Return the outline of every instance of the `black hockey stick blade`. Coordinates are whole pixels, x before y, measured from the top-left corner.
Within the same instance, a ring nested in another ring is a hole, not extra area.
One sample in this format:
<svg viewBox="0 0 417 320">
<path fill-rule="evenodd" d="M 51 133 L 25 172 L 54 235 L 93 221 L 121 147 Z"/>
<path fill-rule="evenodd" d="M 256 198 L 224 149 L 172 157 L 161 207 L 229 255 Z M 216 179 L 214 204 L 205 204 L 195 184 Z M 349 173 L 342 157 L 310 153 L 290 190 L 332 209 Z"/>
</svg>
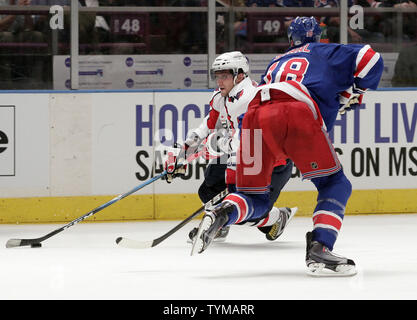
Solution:
<svg viewBox="0 0 417 320">
<path fill-rule="evenodd" d="M 136 249 L 142 249 L 154 247 L 165 240 L 184 226 L 194 218 L 200 214 L 207 208 L 218 203 L 225 198 L 228 193 L 228 189 L 226 189 L 220 193 L 213 198 L 204 205 L 194 212 L 188 217 L 182 221 L 176 226 L 160 237 L 153 240 L 145 241 L 135 240 L 123 237 L 119 237 L 115 240 L 117 245 L 127 248 Z"/>
<path fill-rule="evenodd" d="M 6 248 L 10 248 L 24 246 L 40 243 L 42 240 L 38 238 L 39 239 L 9 239 L 6 244 Z"/>
<path fill-rule="evenodd" d="M 6 244 L 6 248 L 11 248 L 25 246 L 31 246 L 39 244 L 43 241 L 64 230 L 64 229 L 69 226 L 67 225 L 65 226 L 53 231 L 42 237 L 29 239 L 9 239 Z"/>
</svg>

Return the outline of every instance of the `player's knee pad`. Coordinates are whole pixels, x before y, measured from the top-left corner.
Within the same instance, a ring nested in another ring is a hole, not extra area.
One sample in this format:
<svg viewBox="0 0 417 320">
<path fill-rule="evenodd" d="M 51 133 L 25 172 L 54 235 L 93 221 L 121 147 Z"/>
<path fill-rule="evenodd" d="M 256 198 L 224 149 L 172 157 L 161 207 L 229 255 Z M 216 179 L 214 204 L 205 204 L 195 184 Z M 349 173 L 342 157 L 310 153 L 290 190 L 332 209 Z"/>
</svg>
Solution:
<svg viewBox="0 0 417 320">
<path fill-rule="evenodd" d="M 331 251 L 335 242 L 342 224 L 346 205 L 352 191 L 352 186 L 350 182 L 344 174 L 342 170 L 341 170 L 334 175 L 312 179 L 318 191 L 317 205 L 314 211 L 313 218 L 314 229 L 313 232 L 313 240 L 318 241 L 326 245 Z"/>
</svg>

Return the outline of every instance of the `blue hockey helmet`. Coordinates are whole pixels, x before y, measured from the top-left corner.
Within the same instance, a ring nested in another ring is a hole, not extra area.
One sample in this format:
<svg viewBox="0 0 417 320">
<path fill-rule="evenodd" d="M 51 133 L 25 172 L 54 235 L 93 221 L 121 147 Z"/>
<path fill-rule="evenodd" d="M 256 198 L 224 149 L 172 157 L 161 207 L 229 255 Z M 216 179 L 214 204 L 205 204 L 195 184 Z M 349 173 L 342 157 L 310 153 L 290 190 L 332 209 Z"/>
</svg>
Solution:
<svg viewBox="0 0 417 320">
<path fill-rule="evenodd" d="M 288 38 L 290 42 L 293 41 L 293 46 L 298 46 L 306 43 L 315 42 L 319 42 L 321 34 L 321 29 L 315 18 L 313 17 L 296 17 L 291 23 L 287 31 Z"/>
</svg>

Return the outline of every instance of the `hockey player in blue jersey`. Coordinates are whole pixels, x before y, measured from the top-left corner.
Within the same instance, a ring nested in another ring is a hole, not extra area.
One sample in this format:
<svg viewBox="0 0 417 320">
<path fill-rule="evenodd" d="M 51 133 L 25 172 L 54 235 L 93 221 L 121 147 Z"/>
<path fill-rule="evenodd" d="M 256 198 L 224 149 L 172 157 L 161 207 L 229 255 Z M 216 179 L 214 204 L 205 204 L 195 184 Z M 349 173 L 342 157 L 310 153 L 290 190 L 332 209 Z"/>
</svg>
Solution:
<svg viewBox="0 0 417 320">
<path fill-rule="evenodd" d="M 288 30 L 288 36 L 290 43 L 290 47 L 287 52 L 273 59 L 268 66 L 266 71 L 262 78 L 260 85 L 264 85 L 294 80 L 303 84 L 317 105 L 324 122 L 327 132 L 331 131 L 338 113 L 343 113 L 360 105 L 364 94 L 367 89 L 376 89 L 380 80 L 383 69 L 383 61 L 379 53 L 375 52 L 369 45 L 350 44 L 346 45 L 338 44 L 325 44 L 319 42 L 321 31 L 315 17 L 297 17 L 291 24 Z M 317 261 L 332 261 L 336 262 L 340 259 L 331 253 L 342 223 L 345 207 L 351 193 L 351 186 L 341 167 L 338 172 L 330 175 L 311 174 L 302 177 L 311 179 L 319 191 L 318 202 L 313 214 L 313 221 L 314 227 L 312 232 L 307 233 L 307 250 L 306 263 L 314 270 Z"/>
<path fill-rule="evenodd" d="M 259 85 L 282 82 L 292 80 L 302 83 L 307 88 L 313 99 L 317 102 L 328 132 L 332 130 L 338 111 L 345 111 L 360 104 L 364 93 L 368 89 L 376 89 L 383 71 L 383 62 L 381 56 L 368 45 L 352 44 L 344 45 L 332 43 L 330 44 L 320 43 L 321 30 L 314 17 L 297 17 L 291 24 L 288 30 L 288 36 L 290 43 L 290 47 L 287 52 L 274 58 L 267 67 Z"/>
<path fill-rule="evenodd" d="M 242 132 L 247 131 L 249 137 L 241 136 L 239 151 L 239 157 L 245 160 L 245 154 L 262 144 L 262 151 L 255 154 L 255 159 L 251 165 L 242 161 L 237 164 L 236 193 L 229 194 L 215 210 L 203 217 L 192 251 L 201 253 L 208 247 L 217 231 L 220 227 L 255 218 L 264 214 L 266 209 L 265 196 L 268 192 L 269 178 L 265 173 L 270 171 L 275 158 L 288 157 L 293 160 L 305 179 L 311 180 L 318 191 L 317 203 L 313 215 L 313 231 L 307 233 L 306 264 L 310 273 L 318 275 L 327 270 L 339 275 L 352 275 L 356 273 L 355 263 L 350 259 L 334 254 L 332 251 L 342 224 L 346 205 L 351 193 L 352 187 L 344 172 L 327 134 L 333 127 L 337 114 L 354 108 L 360 104 L 367 88 L 376 89 L 383 71 L 383 62 L 379 54 L 366 45 L 319 44 L 321 30 L 314 17 L 297 17 L 291 24 L 288 30 L 290 48 L 285 54 L 275 57 L 269 65 L 254 98 L 250 103 L 241 123 Z M 254 175 L 245 174 L 256 163 L 261 164 L 260 171 Z M 262 131 L 261 141 L 255 142 L 254 134 L 260 127 Z"/>
</svg>

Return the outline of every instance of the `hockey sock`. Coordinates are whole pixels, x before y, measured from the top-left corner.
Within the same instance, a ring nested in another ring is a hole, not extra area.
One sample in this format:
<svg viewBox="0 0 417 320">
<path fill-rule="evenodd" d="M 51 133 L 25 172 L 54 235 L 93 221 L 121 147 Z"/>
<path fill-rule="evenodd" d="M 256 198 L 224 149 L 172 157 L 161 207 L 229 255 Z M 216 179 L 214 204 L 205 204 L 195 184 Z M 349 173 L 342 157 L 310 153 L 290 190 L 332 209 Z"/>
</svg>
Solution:
<svg viewBox="0 0 417 320">
<path fill-rule="evenodd" d="M 268 212 L 268 215 L 264 218 L 260 220 L 254 224 L 252 225 L 259 228 L 262 227 L 266 227 L 271 226 L 276 223 L 280 216 L 280 212 L 278 208 L 274 207 Z"/>
<path fill-rule="evenodd" d="M 256 219 L 259 217 L 263 216 L 268 209 L 269 205 L 269 194 L 259 194 L 253 195 L 238 193 L 233 193 L 228 195 L 227 195 L 224 201 L 231 202 L 234 206 L 234 210 L 229 214 L 229 219 L 226 225 L 236 224 L 244 222 L 250 219 Z"/>
<path fill-rule="evenodd" d="M 313 241 L 317 241 L 323 244 L 331 250 L 332 250 L 343 222 L 345 207 L 348 200 L 351 194 L 352 188 L 351 184 L 344 174 L 342 170 L 335 174 L 325 177 L 315 178 L 311 180 L 316 186 L 319 193 L 317 200 L 317 204 L 313 216 L 313 223 L 314 227 L 313 232 Z"/>
</svg>

